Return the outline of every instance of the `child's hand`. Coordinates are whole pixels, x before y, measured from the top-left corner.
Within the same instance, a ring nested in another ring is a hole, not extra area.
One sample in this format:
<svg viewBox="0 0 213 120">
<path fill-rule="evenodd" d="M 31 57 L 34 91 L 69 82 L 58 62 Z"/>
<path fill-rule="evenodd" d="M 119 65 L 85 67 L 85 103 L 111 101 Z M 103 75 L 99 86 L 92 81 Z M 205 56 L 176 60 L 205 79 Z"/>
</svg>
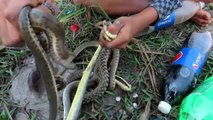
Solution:
<svg viewBox="0 0 213 120">
<path fill-rule="evenodd" d="M 32 5 L 33 7 L 37 7 L 39 4 L 45 2 L 52 3 L 55 1 L 53 0 L 18 0 L 0 0 L 0 38 L 2 42 L 3 45 L 8 46 L 18 46 L 21 42 L 22 41 L 21 39 L 19 27 L 18 22 L 18 16 L 20 11 L 22 7 L 28 4 Z M 41 9 L 45 11 L 50 12 L 47 7 L 42 6 L 38 8 Z"/>
<path fill-rule="evenodd" d="M 121 17 L 117 19 L 113 24 L 109 25 L 107 30 L 112 34 L 117 34 L 117 36 L 114 40 L 110 41 L 105 40 L 104 36 L 103 38 L 104 30 L 101 31 L 100 40 L 100 42 L 101 46 L 111 48 L 123 48 L 127 47 L 128 43 L 130 42 L 132 37 L 136 34 L 136 30 L 134 30 L 134 27 L 132 23 L 132 19 L 129 17 Z"/>
</svg>

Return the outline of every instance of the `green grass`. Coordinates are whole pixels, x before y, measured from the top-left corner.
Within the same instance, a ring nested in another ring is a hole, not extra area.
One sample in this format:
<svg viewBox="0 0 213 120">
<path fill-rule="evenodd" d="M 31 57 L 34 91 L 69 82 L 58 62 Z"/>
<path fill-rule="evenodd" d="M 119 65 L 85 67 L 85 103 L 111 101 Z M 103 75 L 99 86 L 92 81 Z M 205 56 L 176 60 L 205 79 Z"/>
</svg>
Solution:
<svg viewBox="0 0 213 120">
<path fill-rule="evenodd" d="M 14 113 L 17 106 L 12 103 L 9 99 L 8 94 L 9 96 L 9 90 L 11 86 L 12 81 L 10 79 L 13 74 L 13 71 L 16 65 L 18 66 L 21 64 L 21 60 L 22 60 L 25 55 L 26 57 L 26 51 L 25 49 L 9 48 L 5 48 L 7 49 L 2 49 L 0 52 L 0 72 L 0 108 L 0 112 L 1 114 L 0 119 L 2 116 L 2 120 L 6 120 L 6 118 L 4 117 L 11 118 L 12 114 Z"/>
<path fill-rule="evenodd" d="M 135 120 L 140 118 L 142 114 L 146 112 L 145 107 L 148 102 L 151 102 L 150 113 L 151 117 L 157 116 L 161 117 L 164 116 L 157 111 L 157 105 L 160 98 L 159 89 L 164 76 L 174 57 L 178 52 L 188 34 L 193 31 L 199 29 L 199 27 L 189 22 L 188 22 L 181 25 L 161 30 L 148 35 L 137 37 L 136 42 L 130 43 L 129 48 L 123 49 L 121 51 L 120 61 L 117 74 L 123 77 L 131 83 L 132 87 L 132 91 L 128 93 L 126 92 L 121 92 L 107 91 L 105 95 L 99 100 L 98 100 L 91 105 L 86 105 L 83 107 L 93 106 L 90 111 L 83 111 L 84 113 L 80 120 L 86 120 L 90 118 L 96 120 L 127 120 Z M 97 13 L 92 10 L 90 12 L 90 16 L 88 16 L 88 9 L 79 5 L 75 6 L 71 5 L 67 5 L 68 1 L 64 1 L 60 6 L 61 12 L 57 18 L 65 25 L 66 37 L 65 44 L 72 50 L 84 42 L 94 40 L 98 41 L 100 30 L 94 26 L 95 24 L 103 20 L 110 20 L 109 16 L 105 13 Z M 16 66 L 20 66 L 23 60 L 29 53 L 26 49 L 8 48 L 0 50 L 0 107 L 0 118 L 12 116 L 18 107 L 11 102 L 9 98 L 9 90 L 11 86 L 11 77 Z M 212 75 L 213 56 L 211 55 L 198 78 L 198 83 Z M 172 109 L 171 113 L 166 117 L 170 120 L 176 120 L 178 117 L 180 106 L 176 104 Z M 74 23 L 77 23 L 80 27 L 79 33 L 73 33 L 69 32 L 69 26 Z M 111 97 L 112 101 L 117 96 L 121 96 L 121 102 L 107 103 L 106 99 Z M 127 117 L 123 114 L 118 114 L 118 109 L 122 109 L 127 111 Z M 137 109 L 132 109 L 132 105 L 135 101 L 138 105 Z M 133 98 L 131 93 L 137 93 L 139 98 Z M 73 14 L 66 15 L 67 10 L 73 10 Z M 33 114 L 31 118 L 35 119 L 36 114 Z"/>
</svg>

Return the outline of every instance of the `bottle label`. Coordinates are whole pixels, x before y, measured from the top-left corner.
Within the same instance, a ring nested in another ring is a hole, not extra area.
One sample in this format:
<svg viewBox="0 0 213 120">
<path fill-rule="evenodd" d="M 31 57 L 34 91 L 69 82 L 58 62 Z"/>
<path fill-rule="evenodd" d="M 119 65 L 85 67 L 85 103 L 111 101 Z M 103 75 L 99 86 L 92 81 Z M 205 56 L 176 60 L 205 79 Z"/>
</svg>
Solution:
<svg viewBox="0 0 213 120">
<path fill-rule="evenodd" d="M 182 65 L 188 67 L 194 71 L 196 75 L 200 75 L 199 74 L 203 66 L 204 65 L 207 58 L 206 58 L 205 54 L 204 54 L 197 49 L 193 48 L 183 48 L 176 56 L 172 62 L 172 64 L 177 65 Z"/>
<path fill-rule="evenodd" d="M 175 20 L 175 16 L 174 12 L 172 13 L 165 18 L 160 20 L 155 24 L 154 29 L 155 31 L 163 28 L 172 26 L 174 24 Z"/>
</svg>

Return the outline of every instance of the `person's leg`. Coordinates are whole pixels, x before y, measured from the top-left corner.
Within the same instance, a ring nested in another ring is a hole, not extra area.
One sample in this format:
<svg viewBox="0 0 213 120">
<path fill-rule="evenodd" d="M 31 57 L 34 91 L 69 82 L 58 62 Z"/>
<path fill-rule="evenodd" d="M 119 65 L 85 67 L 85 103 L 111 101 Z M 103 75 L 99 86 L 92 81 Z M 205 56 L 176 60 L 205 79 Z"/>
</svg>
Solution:
<svg viewBox="0 0 213 120">
<path fill-rule="evenodd" d="M 98 6 L 98 4 L 110 15 L 118 15 L 133 14 L 138 13 L 148 6 L 152 0 L 73 0 L 74 3 L 78 3 L 88 6 Z"/>
</svg>

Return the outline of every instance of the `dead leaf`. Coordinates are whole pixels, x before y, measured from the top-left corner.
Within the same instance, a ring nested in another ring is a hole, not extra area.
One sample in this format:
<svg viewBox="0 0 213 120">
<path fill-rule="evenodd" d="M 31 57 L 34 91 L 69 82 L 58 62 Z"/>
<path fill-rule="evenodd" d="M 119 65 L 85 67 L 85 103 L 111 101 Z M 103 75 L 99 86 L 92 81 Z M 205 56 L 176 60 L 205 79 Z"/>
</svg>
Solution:
<svg viewBox="0 0 213 120">
<path fill-rule="evenodd" d="M 140 119 L 141 120 L 148 120 L 149 118 L 150 111 L 151 103 L 152 102 L 148 101 L 145 108 L 145 111 L 141 114 Z"/>
</svg>

